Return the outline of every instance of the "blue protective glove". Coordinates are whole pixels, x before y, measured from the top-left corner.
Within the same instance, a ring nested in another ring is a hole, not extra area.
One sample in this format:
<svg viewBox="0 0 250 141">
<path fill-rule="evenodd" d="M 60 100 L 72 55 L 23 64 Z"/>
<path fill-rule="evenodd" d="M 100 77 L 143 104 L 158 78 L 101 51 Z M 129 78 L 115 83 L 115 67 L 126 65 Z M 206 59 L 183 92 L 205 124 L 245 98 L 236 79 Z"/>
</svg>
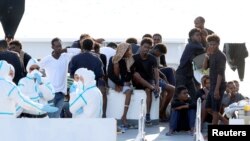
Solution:
<svg viewBox="0 0 250 141">
<path fill-rule="evenodd" d="M 83 113 L 83 108 L 82 107 L 76 111 L 76 115 L 79 115 Z"/>
<path fill-rule="evenodd" d="M 41 110 L 49 113 L 53 113 L 57 111 L 59 110 L 57 109 L 59 108 L 48 105 L 44 105 Z"/>
<path fill-rule="evenodd" d="M 41 76 L 37 73 L 35 73 L 34 75 L 34 79 L 35 78 L 37 83 L 39 84 L 43 83 L 42 82 Z"/>
<path fill-rule="evenodd" d="M 70 88 L 70 93 L 75 92 L 77 88 L 77 85 L 73 84 L 72 84 Z"/>
<path fill-rule="evenodd" d="M 42 92 L 38 92 L 38 96 L 41 98 L 43 98 L 43 93 Z"/>
</svg>

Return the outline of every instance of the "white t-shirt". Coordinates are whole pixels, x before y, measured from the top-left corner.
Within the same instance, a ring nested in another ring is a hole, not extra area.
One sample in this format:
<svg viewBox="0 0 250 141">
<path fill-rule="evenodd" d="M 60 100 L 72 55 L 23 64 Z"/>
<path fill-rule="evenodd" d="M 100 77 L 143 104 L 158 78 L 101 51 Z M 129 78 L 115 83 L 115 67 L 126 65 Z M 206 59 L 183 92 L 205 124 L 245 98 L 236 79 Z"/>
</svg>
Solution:
<svg viewBox="0 0 250 141">
<path fill-rule="evenodd" d="M 116 54 L 116 50 L 110 47 L 101 47 L 100 49 L 100 53 L 101 53 L 105 55 L 106 55 L 107 61 L 107 65 L 106 65 L 108 68 L 109 59 Z"/>
<path fill-rule="evenodd" d="M 62 53 L 60 57 L 57 59 L 56 59 L 51 55 L 47 56 L 40 61 L 39 64 L 42 69 L 45 69 L 46 75 L 49 80 L 54 87 L 56 93 L 59 92 L 63 92 L 65 95 L 67 92 L 67 79 L 68 65 L 70 61 L 73 56 L 78 54 L 82 51 L 80 49 L 76 48 L 68 48 L 67 51 L 67 53 Z"/>
</svg>

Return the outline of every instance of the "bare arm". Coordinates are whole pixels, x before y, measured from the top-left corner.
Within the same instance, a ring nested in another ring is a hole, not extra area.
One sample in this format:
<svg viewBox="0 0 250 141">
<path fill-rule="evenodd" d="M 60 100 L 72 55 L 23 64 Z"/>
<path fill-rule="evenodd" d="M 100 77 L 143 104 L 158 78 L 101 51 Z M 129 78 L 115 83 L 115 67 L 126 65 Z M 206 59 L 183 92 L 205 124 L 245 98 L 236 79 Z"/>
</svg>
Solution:
<svg viewBox="0 0 250 141">
<path fill-rule="evenodd" d="M 114 70 L 114 74 L 118 77 L 119 77 L 120 71 L 119 64 L 117 62 L 116 65 L 115 63 L 113 68 Z"/>
<path fill-rule="evenodd" d="M 169 83 L 166 76 L 164 76 L 166 75 L 159 70 L 161 69 L 158 69 L 159 73 L 159 78 L 161 75 L 161 78 L 167 82 L 168 83 Z"/>
<path fill-rule="evenodd" d="M 115 63 L 117 64 L 114 64 L 113 69 L 114 69 L 113 72 L 114 70 L 114 75 L 118 78 L 119 78 L 120 72 L 119 63 Z M 122 90 L 122 86 L 119 86 L 117 83 L 115 86 L 115 91 L 121 92 Z"/>
<path fill-rule="evenodd" d="M 157 91 L 159 91 L 159 73 L 158 68 L 154 68 L 154 71 L 155 83 Z"/>
<path fill-rule="evenodd" d="M 151 90 L 155 89 L 154 88 L 151 84 L 142 78 L 138 72 L 134 72 L 136 73 L 133 73 L 133 79 L 138 83 L 139 83 L 145 87 L 149 88 Z"/>
<path fill-rule="evenodd" d="M 212 53 L 212 50 L 209 46 L 206 51 L 206 55 L 203 63 L 203 66 L 202 66 L 204 70 L 208 69 L 209 67 L 209 57 Z"/>
<path fill-rule="evenodd" d="M 224 80 L 225 71 L 226 65 L 225 67 L 226 63 L 226 57 L 223 55 L 219 56 L 218 56 L 217 60 L 218 60 L 216 64 L 218 74 L 217 75 L 216 85 L 215 89 L 214 96 L 215 99 L 219 99 L 220 97 L 220 91 L 221 85 Z"/>
<path fill-rule="evenodd" d="M 221 86 L 222 78 L 223 77 L 219 74 L 218 73 L 216 85 L 215 89 L 214 94 L 215 99 L 219 99 L 220 97 L 219 90 Z"/>
<path fill-rule="evenodd" d="M 202 68 L 205 70 L 207 70 L 209 66 L 208 63 L 209 65 L 208 61 L 209 63 L 209 57 L 210 56 L 206 55 L 204 61 L 203 60 L 203 64 Z"/>
<path fill-rule="evenodd" d="M 175 110 L 188 109 L 189 107 L 188 103 L 187 105 L 184 105 L 176 107 Z"/>
</svg>

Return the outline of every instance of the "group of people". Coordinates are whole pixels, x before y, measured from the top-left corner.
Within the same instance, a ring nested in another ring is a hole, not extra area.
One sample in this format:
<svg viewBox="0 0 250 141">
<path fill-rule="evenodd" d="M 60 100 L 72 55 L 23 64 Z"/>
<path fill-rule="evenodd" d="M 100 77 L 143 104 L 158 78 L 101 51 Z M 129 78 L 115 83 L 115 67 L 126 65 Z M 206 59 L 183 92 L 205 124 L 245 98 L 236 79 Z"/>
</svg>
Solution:
<svg viewBox="0 0 250 141">
<path fill-rule="evenodd" d="M 223 116 L 224 108 L 235 102 L 245 99 L 246 98 L 239 93 L 239 84 L 237 80 L 226 82 L 225 69 L 226 71 L 226 55 L 219 49 L 220 41 L 220 37 L 212 32 L 211 30 L 204 28 L 204 24 L 205 20 L 201 17 L 197 17 L 194 21 L 196 28 L 192 29 L 189 33 L 189 41 L 185 48 L 180 60 L 180 64 L 176 71 L 176 87 L 174 99 L 172 101 L 171 108 L 170 127 L 169 132 L 165 135 L 172 135 L 174 131 L 185 130 L 190 130 L 191 135 L 194 132 L 196 104 L 198 98 L 201 98 L 202 102 L 201 119 L 202 128 L 205 121 L 206 121 L 214 125 L 220 124 L 228 124 L 228 117 Z M 203 61 L 202 69 L 205 70 L 209 69 L 208 74 L 210 75 L 205 75 L 201 78 L 202 88 L 197 81 L 194 76 L 193 66 L 194 58 L 201 54 L 205 54 L 205 57 Z"/>
<path fill-rule="evenodd" d="M 128 127 L 127 114 L 129 107 L 131 96 L 134 94 L 133 89 L 141 89 L 145 90 L 146 98 L 146 117 L 145 124 L 152 125 L 150 113 L 152 98 L 160 98 L 159 116 L 161 121 L 165 122 L 169 119 L 170 129 L 167 135 L 172 135 L 174 131 L 186 129 L 193 131 L 195 122 L 196 101 L 198 97 L 202 98 L 204 103 L 202 107 L 207 110 L 202 110 L 202 118 L 204 122 L 207 114 L 212 114 L 212 124 L 218 124 L 218 120 L 220 119 L 226 122 L 220 113 L 221 109 L 221 102 L 225 106 L 230 103 L 230 98 L 228 95 L 223 97 L 226 87 L 225 73 L 226 57 L 219 49 L 220 37 L 216 35 L 210 30 L 204 27 L 205 19 L 202 17 L 198 17 L 194 20 L 195 28 L 190 29 L 188 42 L 180 59 L 180 63 L 177 69 L 167 66 L 165 55 L 167 51 L 166 45 L 162 43 L 162 36 L 157 33 L 153 35 L 147 34 L 144 35 L 139 45 L 134 37 L 118 44 L 111 42 L 105 47 L 101 47 L 102 39 L 93 39 L 89 34 L 82 34 L 79 40 L 75 41 L 71 47 L 62 48 L 62 42 L 58 37 L 51 40 L 52 53 L 38 61 L 22 50 L 22 46 L 20 42 L 16 40 L 9 42 L 1 39 L 0 43 L 0 86 L 5 89 L 1 95 L 0 118 L 9 116 L 25 118 L 42 118 L 46 117 L 55 118 L 59 118 L 63 110 L 69 109 L 72 117 L 98 118 L 106 116 L 108 88 L 126 95 L 123 114 L 121 120 L 124 127 Z M 202 76 L 202 87 L 197 87 L 198 81 L 194 79 L 193 64 L 193 59 L 197 56 L 206 53 L 203 65 L 204 70 L 209 68 L 209 75 Z M 228 82 L 228 92 L 232 95 L 237 92 L 232 90 L 234 86 L 235 82 Z M 166 109 L 171 102 L 171 112 L 170 119 L 166 115 Z M 73 79 L 73 83 L 67 87 L 68 76 Z M 65 97 L 69 102 L 65 104 Z"/>
</svg>

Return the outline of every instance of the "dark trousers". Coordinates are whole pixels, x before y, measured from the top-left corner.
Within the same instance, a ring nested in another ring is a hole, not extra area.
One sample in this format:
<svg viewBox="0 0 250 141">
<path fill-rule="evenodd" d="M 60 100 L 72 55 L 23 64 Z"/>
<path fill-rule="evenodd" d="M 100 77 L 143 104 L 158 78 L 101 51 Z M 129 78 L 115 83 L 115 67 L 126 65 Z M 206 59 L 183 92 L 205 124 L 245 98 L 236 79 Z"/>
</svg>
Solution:
<svg viewBox="0 0 250 141">
<path fill-rule="evenodd" d="M 49 118 L 60 118 L 60 116 L 62 109 L 64 105 L 64 97 L 65 97 L 64 93 L 60 92 L 56 92 L 58 93 L 55 93 L 55 96 L 53 100 L 51 101 L 49 101 L 49 103 L 53 103 L 53 107 L 54 106 L 58 108 L 58 111 L 54 112 L 55 113 L 50 113 L 48 114 Z"/>
<path fill-rule="evenodd" d="M 187 130 L 191 130 L 189 129 L 194 128 L 196 115 L 196 110 L 194 109 L 190 109 L 176 110 L 172 109 L 171 112 L 169 125 L 172 130 L 174 131 Z"/>
<path fill-rule="evenodd" d="M 174 72 L 172 68 L 166 67 L 167 68 L 163 68 L 159 70 L 166 76 L 169 83 L 170 84 L 174 86 L 175 86 L 175 82 L 176 80 L 175 79 Z"/>
<path fill-rule="evenodd" d="M 69 102 L 65 101 L 64 104 L 63 109 L 62 107 L 62 111 L 60 115 L 61 118 L 72 118 L 72 115 L 69 109 Z"/>
</svg>

